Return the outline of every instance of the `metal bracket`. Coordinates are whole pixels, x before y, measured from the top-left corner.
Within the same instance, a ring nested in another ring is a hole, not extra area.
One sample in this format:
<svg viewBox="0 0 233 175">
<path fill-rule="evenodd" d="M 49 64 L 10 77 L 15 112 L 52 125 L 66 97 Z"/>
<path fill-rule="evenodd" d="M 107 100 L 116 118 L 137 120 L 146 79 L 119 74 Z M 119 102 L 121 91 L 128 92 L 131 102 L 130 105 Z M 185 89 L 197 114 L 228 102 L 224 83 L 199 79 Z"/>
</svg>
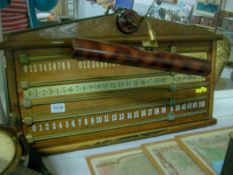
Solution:
<svg viewBox="0 0 233 175">
<path fill-rule="evenodd" d="M 168 115 L 168 120 L 170 121 L 174 121 L 175 120 L 175 116 L 173 112 L 170 112 Z"/>
<path fill-rule="evenodd" d="M 29 88 L 29 82 L 27 81 L 21 81 L 20 83 L 20 87 L 25 90 Z"/>
<path fill-rule="evenodd" d="M 31 117 L 27 117 L 23 118 L 23 123 L 28 126 L 32 125 L 33 121 L 33 118 Z"/>
<path fill-rule="evenodd" d="M 176 84 L 172 84 L 174 83 L 170 84 L 170 91 L 172 92 L 176 92 L 177 89 Z"/>
<path fill-rule="evenodd" d="M 23 103 L 23 107 L 26 108 L 31 108 L 32 104 L 31 105 L 31 100 L 28 98 L 24 98 Z"/>
<path fill-rule="evenodd" d="M 156 37 L 156 35 L 154 31 L 148 18 L 146 17 L 144 18 L 147 26 L 147 28 L 148 38 L 150 39 L 142 41 L 143 47 L 150 48 L 154 48 L 158 47 L 158 43 Z"/>
<path fill-rule="evenodd" d="M 31 144 L 32 143 L 34 142 L 34 139 L 32 135 L 31 134 L 27 134 L 25 137 L 27 141 L 27 143 Z"/>
<path fill-rule="evenodd" d="M 24 65 L 29 63 L 29 59 L 27 54 L 20 54 L 19 57 L 19 62 Z"/>
<path fill-rule="evenodd" d="M 177 47 L 173 45 L 169 47 L 169 52 L 174 53 L 178 52 L 177 51 Z"/>
<path fill-rule="evenodd" d="M 172 106 L 174 106 L 176 103 L 175 99 L 173 98 L 172 97 L 169 101 L 169 105 Z"/>
</svg>

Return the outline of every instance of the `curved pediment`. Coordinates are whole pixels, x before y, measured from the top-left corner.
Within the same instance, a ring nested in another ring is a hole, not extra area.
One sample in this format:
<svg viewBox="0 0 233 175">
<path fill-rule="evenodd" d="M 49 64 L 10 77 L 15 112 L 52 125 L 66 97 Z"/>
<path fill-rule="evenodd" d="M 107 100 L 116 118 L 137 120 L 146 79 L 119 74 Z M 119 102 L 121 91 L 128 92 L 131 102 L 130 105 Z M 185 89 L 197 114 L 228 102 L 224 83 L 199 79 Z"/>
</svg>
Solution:
<svg viewBox="0 0 233 175">
<path fill-rule="evenodd" d="M 16 42 L 29 41 L 36 40 L 34 41 L 43 40 L 48 40 L 71 39 L 77 37 L 104 40 L 120 42 L 140 41 L 148 38 L 148 26 L 146 25 L 145 18 L 142 22 L 139 28 L 136 33 L 130 34 L 124 34 L 117 29 L 116 23 L 116 19 L 115 15 L 108 15 L 106 16 L 102 16 L 80 20 L 73 21 L 65 24 L 60 24 L 53 26 L 36 29 L 12 34 L 8 39 L 11 43 L 12 41 Z M 153 18 L 148 18 L 154 32 L 158 41 L 177 40 L 205 40 L 212 40 L 217 38 L 216 34 L 207 30 L 206 28 L 198 27 L 200 26 L 187 25 L 158 20 Z"/>
</svg>

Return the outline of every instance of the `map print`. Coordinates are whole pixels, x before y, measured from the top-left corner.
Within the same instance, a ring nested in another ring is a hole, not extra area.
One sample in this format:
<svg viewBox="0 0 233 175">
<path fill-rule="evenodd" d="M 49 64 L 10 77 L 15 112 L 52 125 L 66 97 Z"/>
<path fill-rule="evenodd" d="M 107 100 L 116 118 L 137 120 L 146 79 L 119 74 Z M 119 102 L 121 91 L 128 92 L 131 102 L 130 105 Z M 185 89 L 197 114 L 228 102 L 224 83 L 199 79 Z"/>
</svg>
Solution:
<svg viewBox="0 0 233 175">
<path fill-rule="evenodd" d="M 146 144 L 143 148 L 147 153 L 148 156 L 156 166 L 160 167 L 160 168 L 163 173 L 163 174 L 170 175 L 204 175 L 204 173 L 199 167 L 178 144 L 175 140 L 167 140 L 169 141 L 155 142 L 151 144 Z"/>
<path fill-rule="evenodd" d="M 141 149 L 137 148 L 139 149 L 133 149 L 116 152 L 103 155 L 92 156 L 86 159 L 89 163 L 89 166 L 91 166 L 92 174 L 95 175 L 158 175 L 157 171 L 156 170 L 144 154 Z"/>
<path fill-rule="evenodd" d="M 201 163 L 205 162 L 205 163 L 209 169 L 217 174 L 220 172 L 213 171 L 215 170 L 214 165 L 218 162 L 224 161 L 225 156 L 228 146 L 230 138 L 229 135 L 230 132 L 233 131 L 233 127 L 225 129 L 211 131 L 195 135 L 191 135 L 186 137 L 181 137 L 180 139 L 181 141 L 188 150 L 190 150 L 193 155 L 193 156 L 197 157 L 200 162 L 201 160 Z"/>
</svg>

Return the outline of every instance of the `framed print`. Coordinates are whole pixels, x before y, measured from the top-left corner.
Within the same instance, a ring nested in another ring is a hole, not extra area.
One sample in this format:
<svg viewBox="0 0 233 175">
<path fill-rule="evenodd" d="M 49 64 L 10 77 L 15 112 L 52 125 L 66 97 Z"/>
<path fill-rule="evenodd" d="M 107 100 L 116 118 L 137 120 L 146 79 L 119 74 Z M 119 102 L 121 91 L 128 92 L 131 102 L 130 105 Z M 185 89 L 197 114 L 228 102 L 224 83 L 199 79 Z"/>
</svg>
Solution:
<svg viewBox="0 0 233 175">
<path fill-rule="evenodd" d="M 132 148 L 132 149 L 128 149 L 120 151 L 113 152 L 102 154 L 90 156 L 86 158 L 87 160 L 88 165 L 92 175 L 145 175 L 159 175 L 154 167 L 144 154 L 141 148 Z"/>
<path fill-rule="evenodd" d="M 134 0 L 116 0 L 115 3 L 115 9 L 120 9 L 121 8 L 128 9 L 132 9 L 134 4 Z"/>
<path fill-rule="evenodd" d="M 206 174 L 204 172 L 192 159 L 178 144 L 174 139 L 169 140 L 151 143 L 143 145 L 142 144 L 142 148 L 148 158 L 156 168 L 158 171 L 160 175 L 172 175 L 170 174 L 179 175 L 202 175 Z"/>
<path fill-rule="evenodd" d="M 186 22 L 190 21 L 190 20 L 192 16 L 193 10 L 193 6 L 195 6 L 191 3 L 186 2 L 188 1 L 180 0 L 178 4 L 178 9 L 177 13 L 178 11 L 178 16 L 184 20 L 188 21 Z"/>
<path fill-rule="evenodd" d="M 206 16 L 209 16 L 214 17 L 220 10 L 222 5 L 222 1 L 224 0 L 196 0 L 196 13 Z"/>
<path fill-rule="evenodd" d="M 177 0 L 161 0 L 162 2 L 173 3 L 173 4 L 177 4 Z"/>
<path fill-rule="evenodd" d="M 224 160 L 228 145 L 230 139 L 229 137 L 229 133 L 233 130 L 233 126 L 231 127 L 217 129 L 209 131 L 200 132 L 192 134 L 183 135 L 179 136 L 176 137 L 177 141 L 182 148 L 185 149 L 188 154 L 204 169 L 207 174 L 218 174 L 220 170 L 216 170 L 216 166 Z"/>
</svg>

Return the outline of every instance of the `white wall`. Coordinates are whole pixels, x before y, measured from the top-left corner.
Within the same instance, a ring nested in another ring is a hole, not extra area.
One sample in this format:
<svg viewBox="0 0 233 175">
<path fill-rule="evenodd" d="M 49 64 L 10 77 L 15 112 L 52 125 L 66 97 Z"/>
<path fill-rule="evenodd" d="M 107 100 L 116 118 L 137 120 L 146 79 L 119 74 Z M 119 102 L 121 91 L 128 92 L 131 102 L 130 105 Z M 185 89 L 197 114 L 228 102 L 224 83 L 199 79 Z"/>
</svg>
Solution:
<svg viewBox="0 0 233 175">
<path fill-rule="evenodd" d="M 225 10 L 230 11 L 232 11 L 233 13 L 233 0 L 227 0 L 225 4 Z"/>
<path fill-rule="evenodd" d="M 134 1 L 134 5 L 133 9 L 138 13 L 141 15 L 145 15 L 149 8 L 149 7 L 153 2 L 153 0 L 142 1 L 140 0 L 136 0 Z M 163 7 L 167 9 L 171 9 L 175 10 L 177 8 L 176 5 L 177 4 L 163 3 L 162 6 Z"/>
<path fill-rule="evenodd" d="M 101 5 L 93 4 L 85 0 L 79 0 L 78 3 L 78 9 L 76 17 L 80 19 L 85 18 L 96 16 L 105 15 L 103 14 L 107 11 Z M 153 0 L 149 0 L 143 1 L 139 0 L 135 0 L 134 3 L 133 9 L 138 13 L 141 15 L 147 14 L 146 13 L 149 7 L 153 2 Z M 177 9 L 177 5 L 175 4 L 165 3 L 164 2 L 162 6 L 167 9 L 171 9 L 175 10 Z M 191 3 L 195 4 L 195 0 L 184 0 L 186 1 L 190 3 Z"/>
<path fill-rule="evenodd" d="M 84 18 L 96 16 L 104 15 L 106 9 L 105 9 L 100 5 L 92 4 L 89 2 L 85 0 L 77 0 L 79 1 L 78 6 L 78 12 L 77 16 L 80 20 L 80 18 Z M 133 9 L 138 13 L 141 15 L 147 14 L 146 13 L 150 5 L 152 4 L 153 0 L 148 0 L 144 1 L 140 0 L 134 0 L 134 4 Z M 176 4 L 167 3 L 163 3 L 162 6 L 163 7 L 166 9 L 170 9 L 175 10 L 177 9 L 177 5 Z M 229 10 L 233 11 L 233 0 L 226 0 L 225 7 L 225 9 L 229 9 Z M 181 1 L 187 1 L 185 2 L 190 3 L 194 4 L 194 8 L 196 8 L 196 0 L 178 0 L 178 2 L 177 4 Z"/>
<path fill-rule="evenodd" d="M 101 6 L 96 4 L 92 4 L 89 2 L 85 0 L 79 0 L 78 3 L 78 9 L 76 17 L 79 19 L 91 17 L 95 16 L 99 16 L 104 15 L 104 14 L 106 10 L 107 9 L 105 9 Z"/>
</svg>

